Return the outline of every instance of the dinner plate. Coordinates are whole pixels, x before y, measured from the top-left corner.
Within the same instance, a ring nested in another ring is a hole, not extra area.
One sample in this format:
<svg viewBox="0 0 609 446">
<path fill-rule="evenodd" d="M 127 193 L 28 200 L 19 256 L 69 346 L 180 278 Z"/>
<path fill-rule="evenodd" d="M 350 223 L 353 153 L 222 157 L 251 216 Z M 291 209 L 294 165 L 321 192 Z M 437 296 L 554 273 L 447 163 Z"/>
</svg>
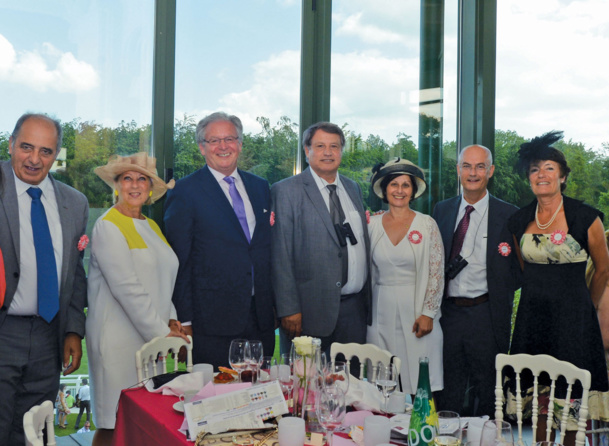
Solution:
<svg viewBox="0 0 609 446">
<path fill-rule="evenodd" d="M 184 406 L 182 401 L 178 401 L 173 405 L 173 409 L 177 411 L 177 412 L 184 413 Z"/>
</svg>

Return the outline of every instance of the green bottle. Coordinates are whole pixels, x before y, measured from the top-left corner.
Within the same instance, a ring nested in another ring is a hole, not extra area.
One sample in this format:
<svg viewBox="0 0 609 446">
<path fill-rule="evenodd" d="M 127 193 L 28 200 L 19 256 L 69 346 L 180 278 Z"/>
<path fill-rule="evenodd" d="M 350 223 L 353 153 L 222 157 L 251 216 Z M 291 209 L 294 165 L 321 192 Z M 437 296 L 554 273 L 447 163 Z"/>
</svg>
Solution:
<svg viewBox="0 0 609 446">
<path fill-rule="evenodd" d="M 409 426 L 409 446 L 422 446 L 433 445 L 437 423 L 437 414 L 431 390 L 429 374 L 429 360 L 426 356 L 419 359 L 419 372 L 418 383 Z"/>
</svg>

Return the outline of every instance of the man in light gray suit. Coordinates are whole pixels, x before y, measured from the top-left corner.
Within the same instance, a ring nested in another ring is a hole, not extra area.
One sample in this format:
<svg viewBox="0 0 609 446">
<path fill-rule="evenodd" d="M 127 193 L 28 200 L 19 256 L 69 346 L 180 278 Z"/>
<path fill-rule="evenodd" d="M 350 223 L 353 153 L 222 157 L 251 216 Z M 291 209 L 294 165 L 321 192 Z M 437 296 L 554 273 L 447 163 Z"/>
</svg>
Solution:
<svg viewBox="0 0 609 446">
<path fill-rule="evenodd" d="M 85 233 L 88 216 L 88 204 L 84 195 L 52 178 L 48 174 L 60 150 L 63 130 L 58 122 L 43 114 L 26 114 L 19 119 L 9 140 L 11 160 L 0 163 L 0 247 L 4 257 L 6 293 L 0 314 L 0 445 L 23 445 L 24 441 L 22 420 L 24 413 L 32 407 L 46 400 L 55 401 L 59 385 L 59 375 L 63 367 L 65 376 L 80 367 L 82 352 L 81 343 L 85 329 L 86 279 L 79 242 Z"/>
<path fill-rule="evenodd" d="M 366 343 L 366 325 L 370 323 L 369 239 L 360 187 L 353 181 L 338 173 L 346 138 L 341 129 L 333 123 L 321 122 L 310 126 L 303 134 L 303 144 L 309 165 L 302 173 L 274 184 L 272 188 L 271 246 L 272 277 L 277 315 L 281 320 L 282 340 L 304 335 L 319 337 L 322 341 L 322 350 L 327 351 L 332 342 L 347 342 Z M 288 344 L 283 343 L 282 351 L 289 349 Z"/>
</svg>

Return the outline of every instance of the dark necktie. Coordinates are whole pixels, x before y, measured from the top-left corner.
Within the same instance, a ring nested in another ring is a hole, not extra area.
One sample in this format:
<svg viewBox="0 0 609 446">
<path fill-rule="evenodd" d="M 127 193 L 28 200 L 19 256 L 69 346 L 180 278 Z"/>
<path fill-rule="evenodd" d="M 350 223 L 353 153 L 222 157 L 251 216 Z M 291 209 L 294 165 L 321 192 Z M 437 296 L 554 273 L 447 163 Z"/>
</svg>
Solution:
<svg viewBox="0 0 609 446">
<path fill-rule="evenodd" d="M 458 225 L 453 237 L 453 240 L 451 249 L 450 260 L 454 259 L 456 257 L 460 254 L 467 231 L 469 226 L 470 220 L 470 214 L 474 211 L 474 207 L 468 204 L 465 208 L 465 213 Z"/>
<path fill-rule="evenodd" d="M 44 208 L 40 198 L 42 193 L 41 189 L 30 187 L 27 191 L 28 195 L 32 198 L 31 207 L 31 222 L 36 256 L 37 276 L 38 314 L 49 323 L 59 311 L 59 299 L 57 270 L 53 246 L 50 232 Z"/>
<path fill-rule="evenodd" d="M 243 200 L 236 187 L 234 178 L 230 176 L 226 176 L 224 179 L 229 185 L 229 194 L 231 198 L 233 206 L 234 211 L 239 221 L 247 239 L 248 243 L 252 240 L 251 239 L 244 203 Z"/>
<path fill-rule="evenodd" d="M 345 221 L 345 215 L 343 210 L 336 190 L 338 186 L 334 185 L 329 185 L 327 186 L 330 196 L 330 213 L 333 225 L 339 225 L 341 228 Z M 347 245 L 341 247 L 342 271 L 342 279 L 341 281 L 343 288 L 348 280 L 348 250 Z"/>
</svg>

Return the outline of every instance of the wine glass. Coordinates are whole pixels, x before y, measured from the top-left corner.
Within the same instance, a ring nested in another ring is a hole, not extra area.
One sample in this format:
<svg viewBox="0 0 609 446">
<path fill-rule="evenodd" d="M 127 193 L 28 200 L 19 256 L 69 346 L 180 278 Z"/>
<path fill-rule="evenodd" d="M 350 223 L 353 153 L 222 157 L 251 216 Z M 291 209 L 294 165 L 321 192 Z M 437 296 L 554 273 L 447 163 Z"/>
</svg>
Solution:
<svg viewBox="0 0 609 446">
<path fill-rule="evenodd" d="M 460 446 L 462 442 L 462 431 L 460 417 L 458 413 L 450 411 L 437 411 L 437 419 L 436 434 L 434 440 L 435 446 Z"/>
<path fill-rule="evenodd" d="M 513 445 L 514 441 L 511 426 L 507 421 L 489 420 L 484 423 L 482 430 L 480 441 L 480 446 L 502 446 Z"/>
<path fill-rule="evenodd" d="M 259 373 L 258 382 L 263 383 L 269 382 L 277 378 L 277 370 L 272 367 L 277 366 L 273 364 L 273 357 L 269 356 L 263 356 L 260 366 Z"/>
<path fill-rule="evenodd" d="M 324 383 L 327 386 L 336 386 L 342 390 L 346 394 L 348 390 L 349 386 L 349 366 L 345 362 L 341 361 L 332 361 L 326 368 L 324 375 L 325 378 Z"/>
<path fill-rule="evenodd" d="M 381 391 L 384 398 L 384 409 L 383 411 L 386 415 L 387 411 L 388 397 L 394 392 L 397 386 L 398 377 L 397 370 L 394 364 L 382 365 L 384 364 L 378 364 L 378 371 L 375 384 L 376 384 L 378 390 Z"/>
<path fill-rule="evenodd" d="M 252 340 L 254 341 L 249 341 L 250 347 L 251 356 L 250 361 L 250 366 L 254 372 L 255 377 L 252 381 L 254 382 L 259 378 L 260 370 L 264 354 L 262 341 L 256 340 Z"/>
<path fill-rule="evenodd" d="M 249 342 L 244 339 L 235 339 L 231 341 L 229 349 L 229 363 L 233 370 L 237 370 L 239 378 L 239 382 L 241 382 L 241 372 L 247 368 L 251 359 L 251 355 Z"/>
<path fill-rule="evenodd" d="M 346 410 L 345 395 L 343 391 L 333 385 L 332 387 L 326 387 L 321 389 L 319 394 L 319 400 L 316 407 L 316 413 L 320 424 L 326 432 L 327 442 L 327 446 L 332 446 L 333 442 L 333 434 L 336 428 L 340 426 L 346 414 Z"/>
</svg>

